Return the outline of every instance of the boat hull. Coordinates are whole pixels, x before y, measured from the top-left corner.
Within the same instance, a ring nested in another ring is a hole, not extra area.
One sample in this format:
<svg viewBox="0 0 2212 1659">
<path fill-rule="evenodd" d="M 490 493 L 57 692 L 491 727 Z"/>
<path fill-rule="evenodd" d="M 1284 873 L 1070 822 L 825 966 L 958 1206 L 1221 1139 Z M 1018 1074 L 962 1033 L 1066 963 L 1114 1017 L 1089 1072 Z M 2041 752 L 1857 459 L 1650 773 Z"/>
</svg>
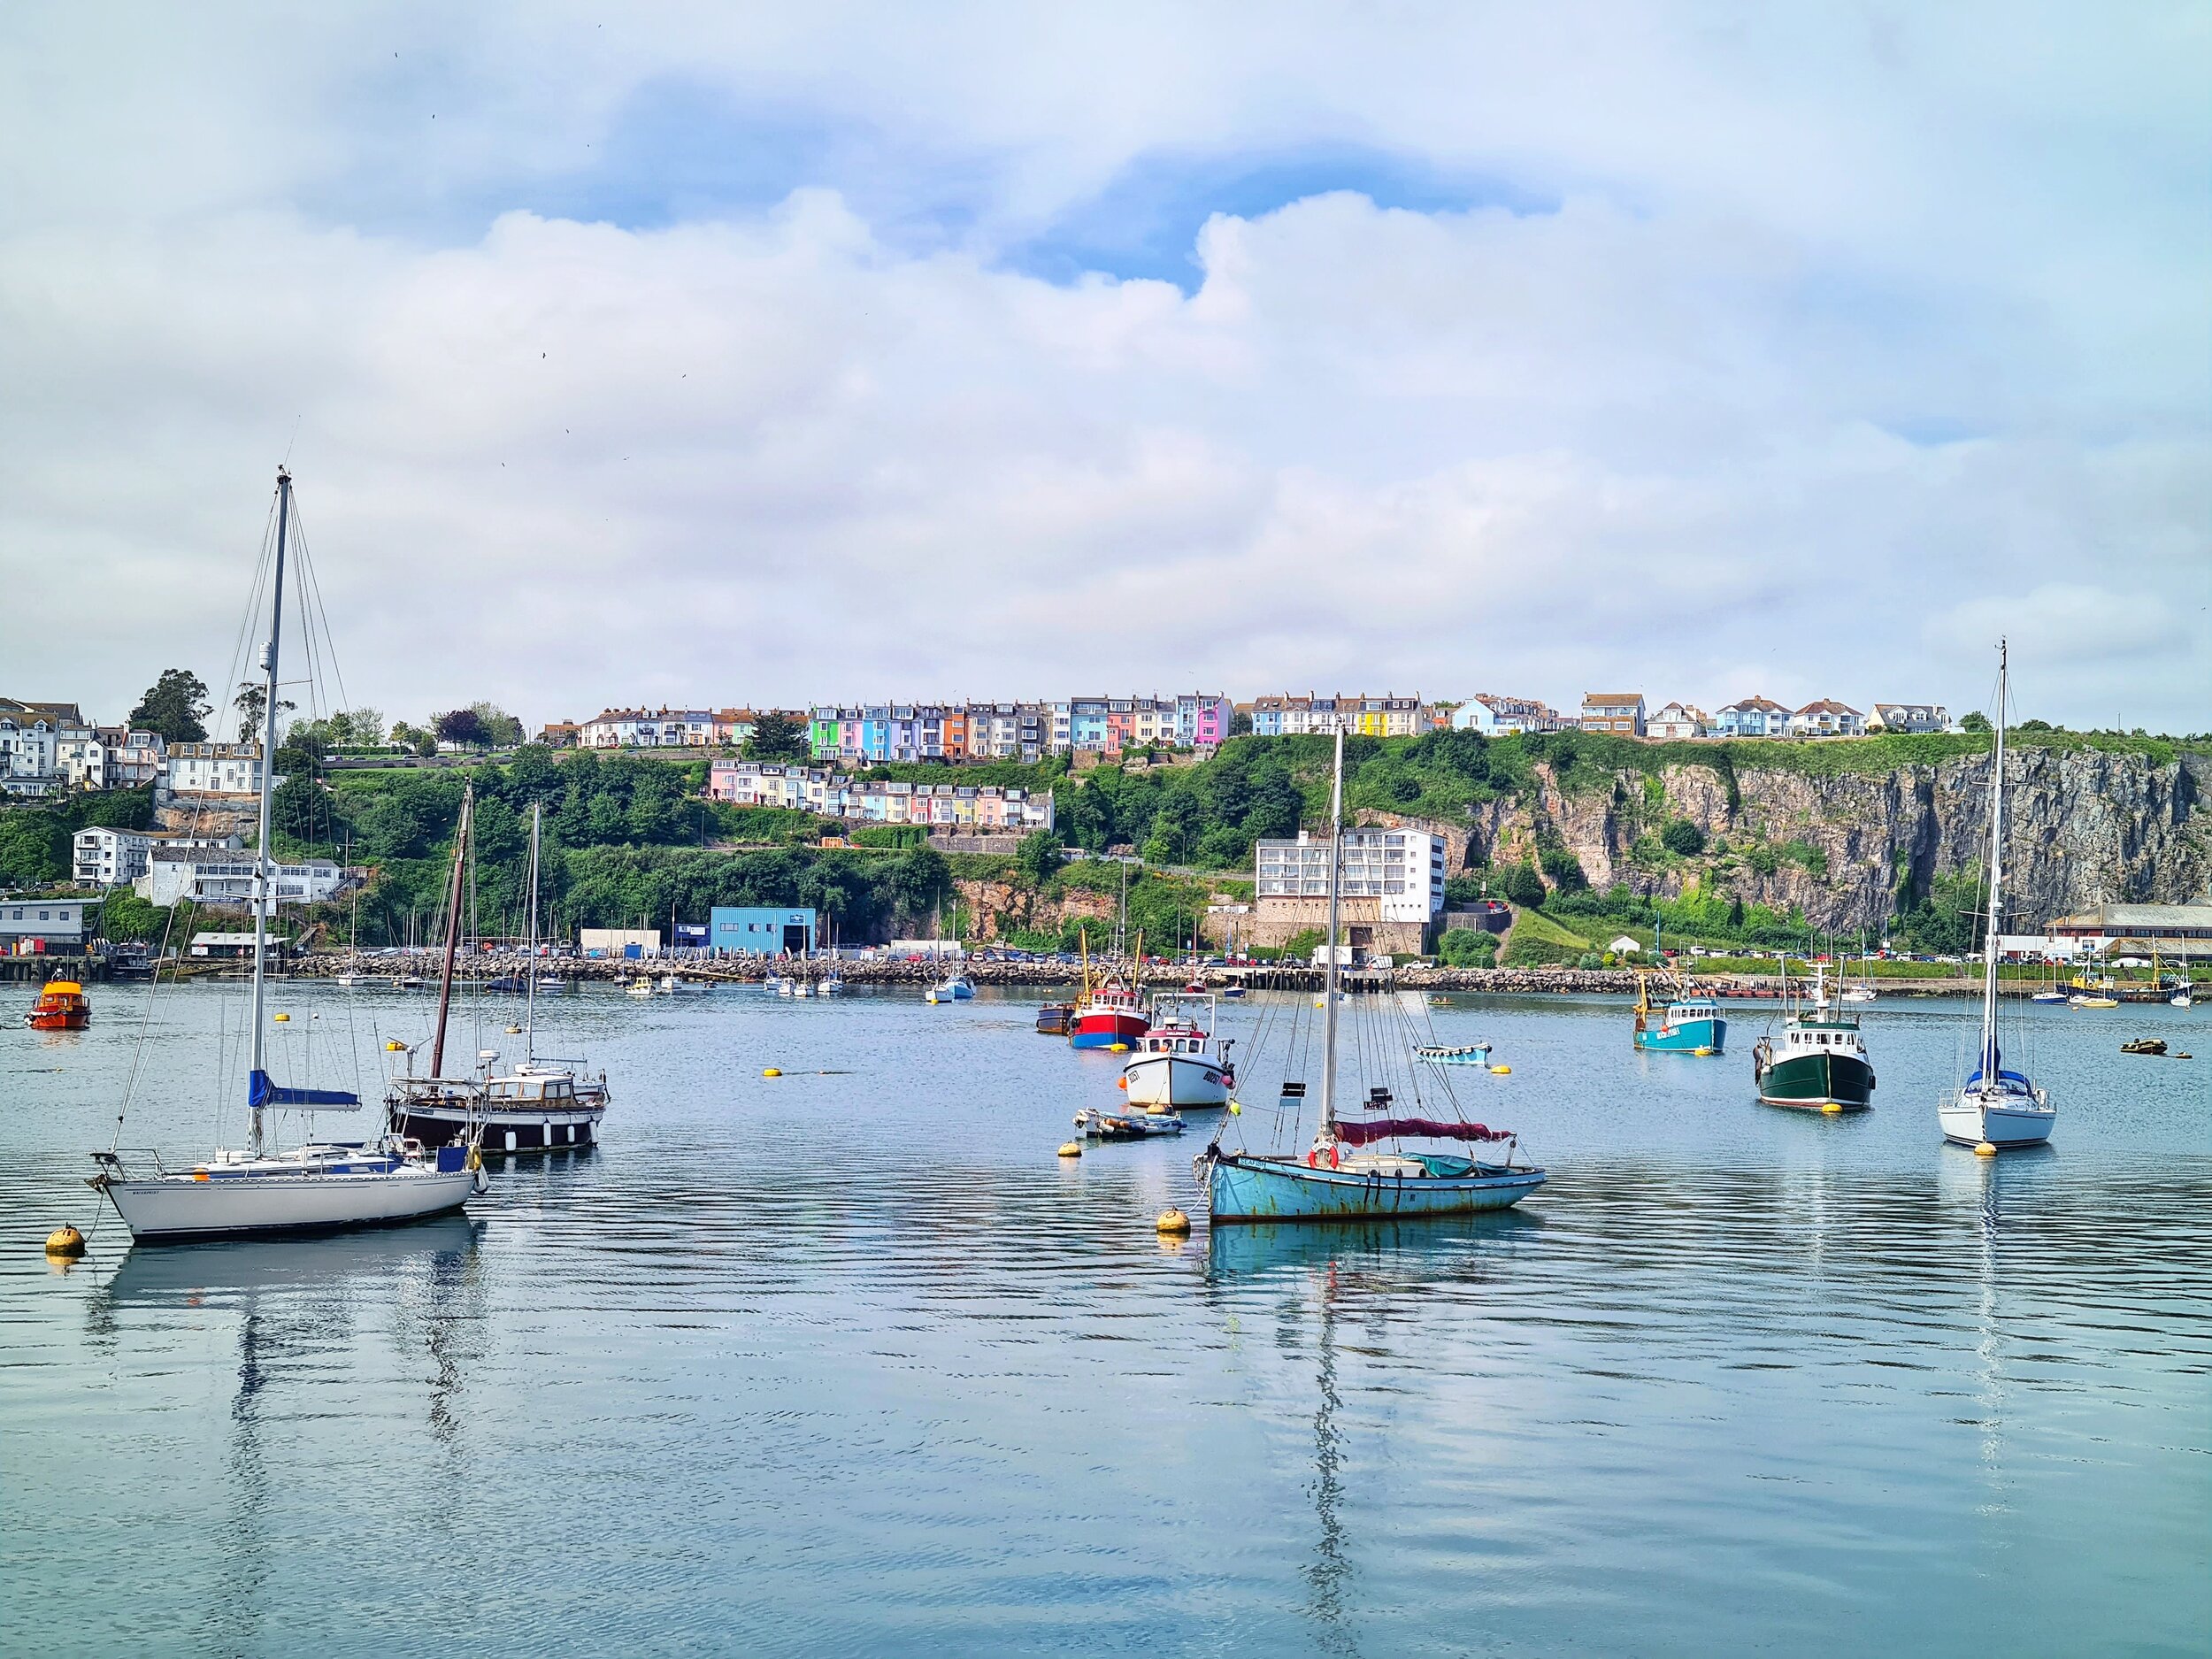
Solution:
<svg viewBox="0 0 2212 1659">
<path fill-rule="evenodd" d="M 1208 1179 L 1209 1209 L 1214 1223 L 1322 1220 L 1456 1214 L 1509 1208 L 1545 1182 L 1544 1171 L 1477 1164 L 1472 1174 L 1462 1177 L 1409 1177 L 1317 1168 L 1289 1159 L 1224 1155 L 1211 1161 Z"/>
<path fill-rule="evenodd" d="M 1072 1047 L 1080 1049 L 1110 1048 L 1118 1044 L 1132 1046 L 1149 1030 L 1149 1019 L 1141 1013 L 1094 1010 L 1079 1012 L 1073 1021 L 1069 1040 Z"/>
<path fill-rule="evenodd" d="M 89 1028 L 89 1010 L 35 1010 L 24 1016 L 26 1023 L 31 1029 L 42 1031 L 76 1031 Z"/>
<path fill-rule="evenodd" d="M 151 1244 L 237 1236 L 312 1233 L 408 1221 L 461 1208 L 474 1189 L 475 1172 L 465 1168 L 450 1171 L 423 1170 L 358 1175 L 325 1173 L 203 1179 L 186 1178 L 108 1181 L 104 1188 L 136 1242 Z"/>
<path fill-rule="evenodd" d="M 1634 1047 L 1644 1052 L 1718 1055 L 1724 1051 L 1727 1021 L 1724 1018 L 1703 1018 L 1633 1032 Z"/>
<path fill-rule="evenodd" d="M 1939 1125 L 1947 1141 L 1967 1146 L 1991 1145 L 2000 1149 L 2046 1143 L 2055 1124 L 2055 1110 L 2032 1098 L 2011 1094 L 1986 1095 L 1964 1091 L 1945 1099 L 1939 1106 Z"/>
<path fill-rule="evenodd" d="M 1814 1053 L 1788 1056 L 1767 1066 L 1757 1077 L 1758 1099 L 1764 1104 L 1818 1110 L 1832 1105 L 1847 1111 L 1870 1109 L 1876 1079 L 1872 1066 L 1862 1057 L 1847 1053 Z"/>
<path fill-rule="evenodd" d="M 482 1127 L 481 1151 L 488 1156 L 508 1153 L 577 1150 L 594 1146 L 605 1108 L 581 1106 L 555 1110 L 511 1111 L 478 1108 L 473 1113 L 463 1106 L 433 1107 L 417 1103 L 392 1108 L 399 1133 L 433 1148 L 465 1141 L 478 1125 Z"/>
<path fill-rule="evenodd" d="M 1228 1104 L 1229 1081 L 1222 1065 L 1203 1056 L 1163 1053 L 1133 1055 L 1125 1064 L 1122 1075 L 1132 1107 L 1219 1108 Z"/>
</svg>

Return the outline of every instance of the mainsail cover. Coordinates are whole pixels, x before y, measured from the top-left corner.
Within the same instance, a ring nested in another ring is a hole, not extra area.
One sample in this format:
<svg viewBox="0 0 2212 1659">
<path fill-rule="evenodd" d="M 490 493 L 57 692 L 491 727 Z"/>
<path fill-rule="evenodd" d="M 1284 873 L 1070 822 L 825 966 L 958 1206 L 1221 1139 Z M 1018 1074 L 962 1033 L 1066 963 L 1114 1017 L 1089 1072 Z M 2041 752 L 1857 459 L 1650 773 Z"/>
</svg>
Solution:
<svg viewBox="0 0 2212 1659">
<path fill-rule="evenodd" d="M 349 1092 L 275 1086 L 264 1071 L 256 1070 L 250 1074 L 250 1105 L 254 1108 L 307 1108 L 323 1110 L 357 1110 L 361 1104 L 357 1094 Z"/>
<path fill-rule="evenodd" d="M 1461 1121 L 1443 1121 L 1423 1118 L 1383 1118 L 1365 1121 L 1342 1121 L 1336 1125 L 1335 1133 L 1339 1141 L 1354 1146 L 1366 1145 L 1380 1140 L 1399 1137 L 1423 1137 L 1466 1141 L 1492 1141 L 1511 1139 L 1511 1132 L 1493 1130 L 1481 1124 Z"/>
</svg>

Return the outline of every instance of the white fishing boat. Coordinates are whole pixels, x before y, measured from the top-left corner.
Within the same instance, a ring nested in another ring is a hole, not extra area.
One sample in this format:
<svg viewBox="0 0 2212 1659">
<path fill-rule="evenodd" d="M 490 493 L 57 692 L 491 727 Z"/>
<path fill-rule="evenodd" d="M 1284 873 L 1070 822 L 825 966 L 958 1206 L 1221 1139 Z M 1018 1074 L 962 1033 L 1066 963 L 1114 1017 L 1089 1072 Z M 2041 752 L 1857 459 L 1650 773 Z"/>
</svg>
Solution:
<svg viewBox="0 0 2212 1659">
<path fill-rule="evenodd" d="M 1133 1051 L 1124 1064 L 1120 1085 L 1133 1108 L 1210 1109 L 1225 1107 L 1236 1079 L 1229 1054 L 1235 1040 L 1217 1038 L 1214 1033 L 1216 1000 L 1211 993 L 1183 991 L 1155 996 L 1150 1027 L 1133 1043 Z"/>
<path fill-rule="evenodd" d="M 125 1153 L 117 1147 L 91 1154 L 99 1171 L 89 1181 L 110 1200 L 136 1241 L 146 1243 L 332 1229 L 408 1220 L 457 1209 L 482 1187 L 482 1173 L 472 1145 L 457 1144 L 433 1150 L 390 1131 L 355 1144 L 318 1141 L 312 1132 L 318 1115 L 360 1110 L 355 1092 L 281 1086 L 270 1079 L 266 1047 L 267 924 L 277 885 L 271 850 L 273 764 L 259 766 L 258 826 L 250 897 L 254 917 L 249 1067 L 247 1077 L 248 1142 L 244 1149 L 218 1148 L 204 1160 L 173 1169 L 157 1151 Z M 279 469 L 268 639 L 263 657 L 264 757 L 275 756 L 280 698 L 279 664 L 291 499 L 289 472 Z M 307 1123 L 308 1141 L 288 1153 L 271 1153 L 266 1144 L 270 1112 L 297 1112 Z"/>
<path fill-rule="evenodd" d="M 1412 1217 L 1466 1212 L 1509 1207 L 1545 1181 L 1546 1171 L 1513 1162 L 1517 1138 L 1458 1116 L 1447 1074 L 1414 1064 L 1410 1033 L 1378 1031 L 1357 1047 L 1385 1079 L 1402 1079 L 1411 1090 L 1417 1116 L 1398 1117 L 1390 1082 L 1371 1082 L 1358 1107 L 1374 1116 L 1346 1117 L 1338 1110 L 1339 996 L 1343 775 L 1343 739 L 1340 732 L 1334 748 L 1319 1118 L 1315 1136 L 1302 1154 L 1226 1148 L 1219 1133 L 1194 1163 L 1215 1224 Z M 1458 1154 L 1408 1148 L 1408 1141 L 1507 1143 L 1507 1158 L 1496 1164 Z M 1299 1132 L 1306 1084 L 1286 1076 L 1274 1115 L 1279 1126 Z M 1404 1021 L 1400 1000 L 1379 998 L 1375 1018 Z M 1285 1039 L 1286 1068 L 1302 1049 L 1294 1033 Z M 1427 1116 L 1431 1102 L 1454 1116 Z"/>
<path fill-rule="evenodd" d="M 1990 795 L 1989 888 L 1984 927 L 1984 981 L 1979 1039 L 1975 1069 L 1961 1087 L 1944 1094 L 1939 1104 L 1939 1121 L 1947 1141 L 1993 1150 L 2043 1143 L 2052 1133 L 2057 1113 L 2047 1089 L 2035 1084 L 2024 1071 L 2006 1068 L 2001 1048 L 1998 1014 L 1999 939 L 2002 930 L 2003 780 L 2008 667 L 2005 643 L 2001 640 Z"/>
<path fill-rule="evenodd" d="M 626 994 L 634 998 L 648 999 L 656 995 L 654 984 L 650 978 L 641 974 L 631 980 L 626 987 Z"/>
</svg>

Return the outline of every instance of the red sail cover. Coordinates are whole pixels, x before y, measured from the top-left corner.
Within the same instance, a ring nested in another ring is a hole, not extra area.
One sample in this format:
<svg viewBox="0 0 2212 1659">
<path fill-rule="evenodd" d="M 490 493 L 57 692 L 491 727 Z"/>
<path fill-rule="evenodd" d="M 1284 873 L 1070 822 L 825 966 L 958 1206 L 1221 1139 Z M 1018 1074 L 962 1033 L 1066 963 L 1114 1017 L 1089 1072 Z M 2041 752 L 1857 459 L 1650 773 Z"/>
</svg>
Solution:
<svg viewBox="0 0 2212 1659">
<path fill-rule="evenodd" d="M 1360 1122 L 1340 1122 L 1335 1128 L 1339 1141 L 1354 1146 L 1365 1145 L 1388 1137 L 1425 1137 L 1488 1141 L 1509 1140 L 1512 1132 L 1494 1131 L 1479 1123 L 1448 1122 L 1419 1118 L 1387 1118 Z"/>
</svg>

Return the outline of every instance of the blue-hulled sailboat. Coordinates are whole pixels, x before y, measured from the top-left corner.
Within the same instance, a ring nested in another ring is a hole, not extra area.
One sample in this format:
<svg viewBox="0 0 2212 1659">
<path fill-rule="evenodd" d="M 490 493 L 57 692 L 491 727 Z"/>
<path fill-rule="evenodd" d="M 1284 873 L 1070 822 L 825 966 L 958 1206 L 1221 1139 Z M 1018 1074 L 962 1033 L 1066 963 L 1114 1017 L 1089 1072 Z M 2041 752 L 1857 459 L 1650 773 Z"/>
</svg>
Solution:
<svg viewBox="0 0 2212 1659">
<path fill-rule="evenodd" d="M 1194 1163 L 1214 1223 L 1415 1217 L 1508 1208 L 1545 1182 L 1546 1171 L 1512 1163 L 1513 1135 L 1463 1119 L 1393 1115 L 1393 1095 L 1387 1086 L 1370 1088 L 1363 1101 L 1377 1117 L 1340 1118 L 1337 1108 L 1337 1052 L 1340 1008 L 1339 950 L 1326 950 L 1319 1126 L 1303 1156 L 1226 1149 L 1218 1134 Z M 1334 751 L 1327 941 L 1333 947 L 1339 936 L 1342 830 L 1343 740 L 1338 733 Z M 1402 1148 L 1406 1141 L 1509 1144 L 1504 1163 L 1488 1163 L 1458 1153 Z M 1306 1092 L 1302 1081 L 1285 1080 L 1279 1103 L 1282 1114 L 1295 1123 Z M 1418 1096 L 1420 1083 L 1409 1045 L 1404 1074 Z"/>
</svg>

